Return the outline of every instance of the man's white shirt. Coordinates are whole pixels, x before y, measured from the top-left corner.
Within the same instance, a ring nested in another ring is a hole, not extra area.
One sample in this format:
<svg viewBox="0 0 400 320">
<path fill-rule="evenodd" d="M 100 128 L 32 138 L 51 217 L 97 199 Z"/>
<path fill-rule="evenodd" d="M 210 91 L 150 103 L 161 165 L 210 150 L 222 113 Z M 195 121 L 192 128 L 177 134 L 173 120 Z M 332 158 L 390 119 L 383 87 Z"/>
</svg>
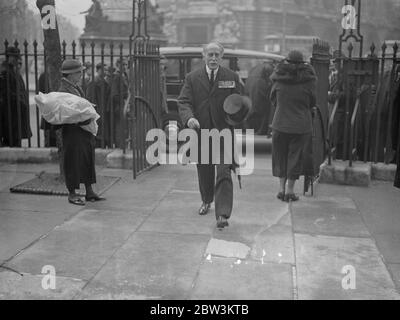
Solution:
<svg viewBox="0 0 400 320">
<path fill-rule="evenodd" d="M 212 70 L 206 65 L 206 70 L 208 77 L 209 80 L 211 80 L 211 74 Z M 219 66 L 218 68 L 214 70 L 214 82 L 217 76 L 218 70 L 219 72 Z"/>
</svg>

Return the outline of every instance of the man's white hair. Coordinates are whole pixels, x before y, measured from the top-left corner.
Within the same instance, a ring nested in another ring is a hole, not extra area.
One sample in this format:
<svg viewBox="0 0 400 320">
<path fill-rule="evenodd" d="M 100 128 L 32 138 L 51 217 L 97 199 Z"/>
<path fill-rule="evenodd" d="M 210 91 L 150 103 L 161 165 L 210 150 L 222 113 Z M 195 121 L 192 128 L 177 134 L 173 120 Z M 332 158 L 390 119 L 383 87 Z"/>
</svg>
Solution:
<svg viewBox="0 0 400 320">
<path fill-rule="evenodd" d="M 203 54 L 205 57 L 207 49 L 212 46 L 215 46 L 219 48 L 222 56 L 224 53 L 224 48 L 222 44 L 220 42 L 216 41 L 211 41 L 211 42 L 203 46 Z"/>
</svg>

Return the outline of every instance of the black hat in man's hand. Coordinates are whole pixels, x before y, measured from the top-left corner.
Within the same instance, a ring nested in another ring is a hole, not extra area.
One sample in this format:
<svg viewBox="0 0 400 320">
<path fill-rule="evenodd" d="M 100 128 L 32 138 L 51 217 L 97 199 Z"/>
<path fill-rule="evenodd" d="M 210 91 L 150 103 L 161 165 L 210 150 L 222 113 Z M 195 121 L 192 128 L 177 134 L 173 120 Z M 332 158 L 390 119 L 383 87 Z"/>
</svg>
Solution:
<svg viewBox="0 0 400 320">
<path fill-rule="evenodd" d="M 244 122 L 250 113 L 252 105 L 250 98 L 246 96 L 242 96 L 238 94 L 232 94 L 226 98 L 223 106 L 225 113 L 225 120 L 228 124 L 232 126 L 236 126 Z"/>
</svg>

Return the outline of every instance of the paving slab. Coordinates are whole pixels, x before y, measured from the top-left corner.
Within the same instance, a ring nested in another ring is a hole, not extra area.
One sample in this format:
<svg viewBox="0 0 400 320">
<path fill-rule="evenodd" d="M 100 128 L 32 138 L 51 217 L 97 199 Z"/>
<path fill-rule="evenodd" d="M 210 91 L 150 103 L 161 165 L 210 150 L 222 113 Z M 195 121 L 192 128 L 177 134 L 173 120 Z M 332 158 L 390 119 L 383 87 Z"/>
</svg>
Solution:
<svg viewBox="0 0 400 320">
<path fill-rule="evenodd" d="M 193 165 L 193 169 L 189 171 L 185 171 L 182 175 L 178 177 L 176 182 L 174 186 L 174 188 L 181 190 L 190 190 L 199 192 L 199 185 L 197 175 L 197 171 Z"/>
<path fill-rule="evenodd" d="M 117 183 L 107 192 L 111 197 L 119 199 L 126 199 L 133 198 L 138 199 L 142 197 L 152 197 L 153 201 L 170 189 L 172 188 L 175 182 L 175 179 L 162 178 L 164 179 L 157 179 L 136 181 L 120 182 Z"/>
<path fill-rule="evenodd" d="M 136 232 L 116 253 L 90 282 L 76 299 L 107 299 L 111 296 L 118 297 L 124 295 L 130 298 L 149 299 L 187 299 L 205 251 L 209 237 L 198 235 L 180 235 L 143 232 Z"/>
<path fill-rule="evenodd" d="M 320 183 L 316 183 L 314 187 L 314 198 L 317 198 L 325 196 L 326 197 L 333 197 L 331 196 L 340 197 L 349 197 L 349 193 L 348 190 L 349 186 L 341 185 L 328 184 Z M 362 188 L 362 190 L 367 191 L 368 189 L 366 188 Z"/>
<path fill-rule="evenodd" d="M 400 189 L 394 188 L 393 183 L 380 181 L 373 181 L 369 189 L 348 187 L 349 196 L 354 200 L 360 212 L 362 213 L 365 223 L 372 234 L 378 233 L 381 234 L 398 234 L 400 229 L 400 209 Z"/>
<path fill-rule="evenodd" d="M 36 174 L 30 173 L 24 173 L 10 172 L 0 171 L 0 192 L 9 193 L 9 189 L 14 186 L 34 178 Z"/>
<path fill-rule="evenodd" d="M 394 282 L 397 288 L 398 292 L 400 292 L 400 264 L 387 264 L 388 268 L 392 276 Z"/>
<path fill-rule="evenodd" d="M 10 261 L 7 265 L 18 271 L 33 274 L 39 274 L 41 269 L 45 265 L 53 265 L 58 275 L 88 280 L 94 275 L 119 247 L 121 247 L 144 220 L 146 216 L 139 212 L 128 211 L 124 212 L 118 211 L 112 211 L 84 210 L 67 222 L 58 228 L 52 231 L 48 236 L 41 240 L 18 256 Z"/>
<path fill-rule="evenodd" d="M 285 226 L 292 227 L 292 221 L 290 212 L 287 213 L 283 216 L 281 218 L 277 223 L 277 224 Z"/>
<path fill-rule="evenodd" d="M 267 262 L 284 263 L 295 264 L 294 249 L 294 241 L 291 226 L 277 224 L 267 229 L 256 236 L 254 242 L 252 246 L 251 255 L 252 259 Z"/>
<path fill-rule="evenodd" d="M 14 211 L 1 209 L 0 214 L 0 263 L 9 259 L 16 255 L 20 251 L 39 239 L 42 236 L 47 234 L 57 226 L 62 224 L 63 222 L 71 217 L 71 213 L 57 212 L 43 212 L 21 211 Z"/>
<path fill-rule="evenodd" d="M 236 222 L 233 218 L 229 222 L 229 227 L 225 228 L 221 230 L 215 227 L 212 234 L 213 238 L 226 241 L 235 242 L 239 242 L 251 247 L 253 243 L 255 238 L 258 234 L 262 232 L 265 226 L 258 224 L 245 224 Z"/>
<path fill-rule="evenodd" d="M 111 196 L 106 192 L 101 196 L 106 198 L 106 201 L 86 203 L 85 208 L 93 210 L 97 210 L 102 211 L 102 210 L 114 212 L 120 211 L 124 212 L 124 211 L 132 209 L 137 210 L 144 213 L 150 214 L 154 209 L 157 205 L 157 201 L 155 199 L 151 200 L 150 197 L 144 197 L 140 199 L 138 196 L 126 199 L 116 198 L 113 196 Z"/>
<path fill-rule="evenodd" d="M 132 179 L 133 182 L 133 174 L 132 170 L 117 169 L 107 168 L 103 167 L 97 171 L 97 174 L 101 174 L 102 175 L 116 177 L 128 179 Z"/>
<path fill-rule="evenodd" d="M 370 236 L 369 232 L 362 220 L 362 217 L 352 199 L 343 197 L 320 197 L 316 198 L 305 198 L 301 201 L 292 203 L 291 208 L 294 231 L 298 233 L 320 234 L 337 236 L 366 237 Z"/>
<path fill-rule="evenodd" d="M 198 211 L 200 207 L 201 203 L 201 198 L 199 192 L 187 192 L 183 190 L 172 189 L 165 195 L 161 201 L 156 204 L 156 207 L 152 213 L 152 217 L 156 217 L 175 218 L 185 219 L 190 218 L 195 216 L 199 216 Z M 211 209 L 207 216 L 214 217 L 215 220 L 215 208 L 213 203 Z"/>
<path fill-rule="evenodd" d="M 22 194 L 4 193 L 0 193 L 1 210 L 23 211 L 36 212 L 51 212 L 55 214 L 60 213 L 76 213 L 82 209 L 82 207 L 78 206 L 68 203 L 67 197 L 63 196 L 52 196 L 40 195 Z"/>
<path fill-rule="evenodd" d="M 376 241 L 377 245 L 378 248 L 380 252 L 384 257 L 386 263 L 396 263 L 400 264 L 400 234 L 398 233 L 396 234 L 387 233 L 383 234 L 374 234 L 374 237 Z"/>
<path fill-rule="evenodd" d="M 137 180 L 145 181 L 148 180 L 154 180 L 154 175 L 156 175 L 158 179 L 173 178 L 178 178 L 188 174 L 192 174 L 189 172 L 196 172 L 196 167 L 194 166 L 170 165 L 161 165 L 156 167 L 149 171 L 145 172 L 138 177 L 137 176 Z"/>
<path fill-rule="evenodd" d="M 279 189 L 279 179 L 270 176 L 258 176 L 263 170 L 256 170 L 253 175 L 247 176 L 242 176 L 242 188 L 240 191 L 236 176 L 232 173 L 232 179 L 235 187 L 236 195 L 239 197 L 243 196 L 250 197 L 249 200 L 252 197 L 258 198 L 259 197 L 266 197 L 269 199 L 276 199 L 276 195 Z"/>
<path fill-rule="evenodd" d="M 365 238 L 353 238 L 303 235 L 299 234 L 295 234 L 295 239 L 298 294 L 298 298 L 302 300 L 362 300 L 381 299 L 383 300 L 400 299 L 400 295 L 396 291 L 394 284 L 387 269 L 382 260 L 373 240 Z M 354 267 L 355 273 L 355 289 L 344 290 L 341 283 L 346 276 L 342 271 L 345 266 L 350 266 Z"/>
<path fill-rule="evenodd" d="M 59 164 L 57 163 L 39 163 L 41 164 L 35 163 L 6 163 L 1 167 L 1 171 L 15 172 L 24 173 L 39 173 L 43 171 L 50 173 L 58 173 L 60 169 L 59 168 Z M 100 168 L 101 167 L 96 166 L 96 173 Z"/>
<path fill-rule="evenodd" d="M 140 227 L 139 231 L 156 232 L 178 234 L 200 234 L 212 236 L 211 235 L 216 224 L 216 220 L 211 214 L 206 216 L 201 216 L 195 213 L 188 214 L 186 218 L 181 218 L 174 215 L 169 215 L 169 211 L 165 211 L 165 215 L 161 215 L 155 216 L 151 215 Z"/>
<path fill-rule="evenodd" d="M 276 199 L 269 201 L 266 200 L 257 202 L 253 201 L 248 201 L 244 200 L 240 201 L 234 198 L 234 203 L 232 215 L 231 220 L 237 223 L 246 224 L 254 224 L 262 226 L 270 226 L 277 223 L 280 219 L 288 213 L 288 204 L 283 202 Z"/>
<path fill-rule="evenodd" d="M 55 288 L 53 289 L 45 289 L 42 287 L 42 283 L 44 275 L 31 275 L 26 273 L 21 276 L 12 272 L 4 272 L 0 271 L 0 300 L 71 300 L 82 289 L 85 284 L 85 282 L 79 279 L 61 277 L 56 275 Z"/>
<path fill-rule="evenodd" d="M 290 265 L 286 264 L 264 263 L 244 260 L 240 262 L 236 259 L 212 257 L 211 260 L 205 260 L 200 267 L 200 271 L 190 298 L 194 300 L 270 300 L 289 300 L 293 299 L 292 290 L 292 269 Z"/>
<path fill-rule="evenodd" d="M 229 258 L 246 259 L 248 256 L 251 248 L 242 243 L 238 242 L 228 241 L 212 238 L 209 242 L 206 251 L 205 255 L 217 256 Z"/>
<path fill-rule="evenodd" d="M 148 211 L 150 212 L 157 207 L 159 203 L 167 194 L 170 188 L 172 188 L 174 181 L 161 180 L 163 181 L 154 180 L 151 182 L 122 182 L 120 181 L 114 185 L 111 189 L 107 190 L 103 195 L 108 201 L 98 202 L 89 204 L 91 209 L 104 210 L 116 210 L 123 211 L 129 208 L 134 208 L 143 211 Z"/>
</svg>

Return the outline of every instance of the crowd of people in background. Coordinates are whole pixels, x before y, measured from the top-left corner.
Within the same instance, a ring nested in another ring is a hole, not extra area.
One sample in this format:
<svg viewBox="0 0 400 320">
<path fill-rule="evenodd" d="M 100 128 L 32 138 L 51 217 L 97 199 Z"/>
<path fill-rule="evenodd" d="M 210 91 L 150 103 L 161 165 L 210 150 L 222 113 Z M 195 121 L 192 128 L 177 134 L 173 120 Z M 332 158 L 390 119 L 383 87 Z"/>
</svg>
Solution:
<svg viewBox="0 0 400 320">
<path fill-rule="evenodd" d="M 96 148 L 123 148 L 124 127 L 125 118 L 123 112 L 124 102 L 128 96 L 128 77 L 127 70 L 128 64 L 127 60 L 116 59 L 115 67 L 107 65 L 106 63 L 97 63 L 95 66 L 94 78 L 92 78 L 92 70 L 93 66 L 89 63 L 84 63 L 85 69 L 81 82 L 86 98 L 91 102 L 96 105 L 96 109 L 101 117 L 98 121 L 99 130 L 96 139 Z M 56 140 L 56 133 L 53 127 L 43 119 L 41 121 L 41 129 L 44 130 L 45 142 L 45 147 L 54 147 L 57 145 Z M 38 81 L 39 85 L 39 91 L 43 93 L 49 92 L 45 71 L 40 76 Z"/>
</svg>

